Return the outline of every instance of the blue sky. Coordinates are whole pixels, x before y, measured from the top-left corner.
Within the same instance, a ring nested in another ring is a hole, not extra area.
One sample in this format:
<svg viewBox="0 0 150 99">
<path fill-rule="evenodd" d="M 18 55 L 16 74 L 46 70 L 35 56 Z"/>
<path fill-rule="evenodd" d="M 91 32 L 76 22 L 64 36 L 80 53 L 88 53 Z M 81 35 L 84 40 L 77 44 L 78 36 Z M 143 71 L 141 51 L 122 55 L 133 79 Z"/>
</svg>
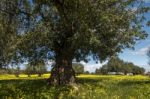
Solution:
<svg viewBox="0 0 150 99">
<path fill-rule="evenodd" d="M 121 52 L 119 55 L 119 57 L 125 61 L 129 62 L 133 62 L 134 64 L 145 68 L 147 70 L 145 71 L 150 71 L 150 66 L 148 66 L 148 58 L 146 54 L 149 47 L 150 47 L 150 27 L 149 27 L 145 25 L 144 26 L 145 22 L 143 25 L 144 25 L 143 30 L 144 28 L 145 32 L 146 30 L 149 35 L 145 40 L 142 40 L 140 41 L 135 44 L 135 50 L 128 49 L 124 49 L 122 54 Z M 94 61 L 90 61 L 90 62 L 86 64 L 87 63 L 81 62 L 81 63 L 85 65 L 85 71 L 87 71 L 94 72 L 96 68 L 98 68 L 102 66 L 102 65 L 106 63 L 107 62 L 101 63 L 96 64 Z M 145 15 L 146 19 L 149 20 L 150 20 L 150 12 L 146 14 Z M 147 3 L 145 3 L 146 6 L 150 6 L 150 0 L 143 0 Z"/>
<path fill-rule="evenodd" d="M 148 66 L 148 58 L 146 54 L 147 54 L 148 49 L 150 46 L 150 27 L 149 27 L 145 25 L 144 24 L 143 30 L 144 28 L 145 32 L 146 30 L 149 35 L 145 40 L 140 40 L 142 41 L 137 42 L 137 44 L 135 44 L 135 50 L 133 50 L 125 49 L 122 54 L 121 52 L 119 55 L 120 58 L 126 61 L 132 62 L 137 65 L 141 66 L 149 70 L 150 70 L 150 66 Z M 149 20 L 150 20 L 150 12 L 146 14 L 145 15 L 146 19 Z M 148 3 L 144 4 L 147 6 L 150 6 L 150 0 L 144 0 Z"/>
</svg>

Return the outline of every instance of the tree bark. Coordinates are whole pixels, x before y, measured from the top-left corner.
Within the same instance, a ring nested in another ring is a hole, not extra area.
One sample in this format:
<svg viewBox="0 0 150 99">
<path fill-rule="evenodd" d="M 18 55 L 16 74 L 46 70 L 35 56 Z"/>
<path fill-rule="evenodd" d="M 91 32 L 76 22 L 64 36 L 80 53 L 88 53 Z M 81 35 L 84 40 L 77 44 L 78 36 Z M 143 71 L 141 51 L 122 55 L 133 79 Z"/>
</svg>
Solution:
<svg viewBox="0 0 150 99">
<path fill-rule="evenodd" d="M 28 77 L 31 77 L 30 73 L 29 75 L 28 73 Z"/>
<path fill-rule="evenodd" d="M 70 84 L 75 83 L 75 73 L 72 67 L 72 59 L 68 57 L 64 56 L 62 57 L 57 57 L 56 59 L 56 63 L 52 69 L 51 71 L 51 75 L 49 80 L 51 81 L 49 81 L 50 85 L 66 85 Z"/>
<path fill-rule="evenodd" d="M 19 77 L 19 73 L 18 72 L 14 74 L 16 75 L 14 76 Z"/>
<path fill-rule="evenodd" d="M 38 73 L 38 77 L 41 77 L 43 75 L 40 73 Z"/>
</svg>

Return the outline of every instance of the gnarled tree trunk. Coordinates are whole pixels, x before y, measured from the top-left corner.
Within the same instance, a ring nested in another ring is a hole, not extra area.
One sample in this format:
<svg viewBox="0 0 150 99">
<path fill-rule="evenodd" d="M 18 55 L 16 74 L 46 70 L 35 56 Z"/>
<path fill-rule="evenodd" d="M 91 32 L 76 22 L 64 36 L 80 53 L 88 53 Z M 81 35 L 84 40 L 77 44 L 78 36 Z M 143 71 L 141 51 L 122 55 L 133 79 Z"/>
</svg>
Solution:
<svg viewBox="0 0 150 99">
<path fill-rule="evenodd" d="M 72 67 L 72 59 L 68 57 L 64 56 L 62 57 L 57 57 L 56 59 L 56 63 L 54 67 L 52 68 L 51 73 L 50 82 L 48 82 L 52 85 L 65 85 L 75 83 L 75 73 Z"/>
<path fill-rule="evenodd" d="M 38 77 L 42 77 L 42 74 L 40 73 L 38 73 Z"/>
</svg>

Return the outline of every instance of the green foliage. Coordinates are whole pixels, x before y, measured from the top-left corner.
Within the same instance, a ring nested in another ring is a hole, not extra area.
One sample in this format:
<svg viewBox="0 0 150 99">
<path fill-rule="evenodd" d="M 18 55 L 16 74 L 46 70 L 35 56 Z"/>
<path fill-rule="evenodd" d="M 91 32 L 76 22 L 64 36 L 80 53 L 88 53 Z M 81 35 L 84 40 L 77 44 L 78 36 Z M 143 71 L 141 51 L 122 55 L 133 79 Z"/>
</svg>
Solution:
<svg viewBox="0 0 150 99">
<path fill-rule="evenodd" d="M 45 73 L 47 72 L 47 68 L 45 63 L 38 63 L 35 67 L 35 69 L 36 73 L 40 76 Z"/>
<path fill-rule="evenodd" d="M 7 72 L 7 70 L 5 69 L 0 69 L 0 74 L 6 74 Z"/>
<path fill-rule="evenodd" d="M 38 77 L 33 78 L 32 80 L 28 78 L 27 78 L 23 80 L 22 78 L 15 80 L 8 80 L 10 79 L 4 80 L 0 80 L 0 98 L 3 99 L 51 99 L 133 99 L 131 98 L 138 99 L 149 99 L 150 97 L 150 80 L 148 77 L 140 76 L 108 76 L 90 75 L 80 75 L 78 78 L 79 85 L 63 86 L 56 86 L 54 87 L 47 84 L 46 80 L 41 79 L 37 79 Z M 7 78 L 7 76 L 4 77 Z"/>
<path fill-rule="evenodd" d="M 72 66 L 74 70 L 77 75 L 79 74 L 83 74 L 84 72 L 84 66 L 80 63 L 73 63 Z"/>
<path fill-rule="evenodd" d="M 43 0 L 25 0 L 27 1 L 18 0 L 18 2 L 21 2 L 21 8 L 19 7 L 18 9 L 19 25 L 27 28 L 20 28 L 22 29 L 19 34 L 19 44 L 17 47 L 19 51 L 18 51 L 24 59 L 30 61 L 34 60 L 38 60 L 46 58 L 46 52 L 50 51 L 54 52 L 56 56 L 50 58 L 55 59 L 58 57 L 68 57 L 70 60 L 75 59 L 78 61 L 88 61 L 87 58 L 89 55 L 93 55 L 94 60 L 104 60 L 110 57 L 115 54 L 121 52 L 125 48 L 131 48 L 135 44 L 137 40 L 145 39 L 147 33 L 142 30 L 142 26 L 141 24 L 144 20 L 143 14 L 149 11 L 148 7 L 145 7 L 142 1 L 130 0 L 121 1 L 121 0 L 91 0 L 75 0 L 77 1 L 71 0 L 54 0 L 50 1 L 46 0 L 42 1 Z M 137 10 L 133 11 L 136 6 Z"/>
<path fill-rule="evenodd" d="M 20 71 L 20 67 L 18 65 L 15 70 L 15 76 L 18 77 L 19 77 Z"/>
<path fill-rule="evenodd" d="M 37 62 L 37 63 L 33 65 L 32 63 L 28 63 L 26 66 L 25 73 L 30 77 L 31 74 L 38 74 L 39 76 L 43 76 L 41 75 L 47 72 L 47 68 L 45 63 L 42 61 L 41 62 Z"/>
<path fill-rule="evenodd" d="M 89 71 L 85 71 L 84 74 L 90 74 L 90 72 Z"/>
<path fill-rule="evenodd" d="M 29 64 L 26 65 L 25 74 L 29 75 L 27 76 L 30 77 L 30 75 L 35 73 L 34 68 L 34 66 Z"/>
<path fill-rule="evenodd" d="M 137 66 L 132 63 L 128 62 L 125 62 L 117 57 L 113 57 L 113 58 L 109 60 L 109 62 L 101 67 L 102 68 L 96 69 L 95 73 L 98 74 L 108 74 L 108 72 L 114 72 L 118 73 L 119 72 L 123 72 L 124 74 L 131 73 L 136 74 L 134 75 L 139 74 L 144 74 L 145 70 L 144 68 Z"/>
<path fill-rule="evenodd" d="M 14 11 L 18 10 L 17 9 L 17 0 L 1 0 L 0 5 L 0 68 L 2 68 L 6 67 L 8 63 L 10 63 L 13 56 L 15 54 L 17 41 L 17 37 L 16 33 L 18 24 L 17 23 L 17 16 L 16 16 Z M 9 12 L 11 13 L 6 13 Z"/>
</svg>

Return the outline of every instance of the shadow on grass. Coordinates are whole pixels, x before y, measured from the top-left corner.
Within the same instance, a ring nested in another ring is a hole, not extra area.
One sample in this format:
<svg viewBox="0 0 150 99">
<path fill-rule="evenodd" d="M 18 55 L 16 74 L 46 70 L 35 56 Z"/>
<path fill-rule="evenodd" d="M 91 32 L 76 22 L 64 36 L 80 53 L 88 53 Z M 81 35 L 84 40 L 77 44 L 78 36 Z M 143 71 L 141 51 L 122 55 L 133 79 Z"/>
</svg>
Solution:
<svg viewBox="0 0 150 99">
<path fill-rule="evenodd" d="M 92 84 L 102 81 L 102 79 L 91 79 L 87 78 L 81 79 L 82 78 L 77 78 L 77 83 L 79 84 L 83 84 L 87 83 L 88 84 Z"/>
<path fill-rule="evenodd" d="M 98 82 L 102 82 L 108 80 L 110 80 L 114 77 L 98 77 L 96 78 L 77 78 L 77 83 L 82 84 L 86 84 L 84 83 L 89 84 L 93 84 Z"/>
<path fill-rule="evenodd" d="M 46 79 L 26 80 L 28 79 L 20 79 L 18 80 L 1 80 L 0 83 L 0 99 L 22 99 L 20 98 L 27 99 L 58 99 L 62 93 L 67 96 L 68 92 L 69 94 L 70 88 L 69 86 L 54 86 L 56 87 L 48 85 L 48 83 Z"/>
<path fill-rule="evenodd" d="M 46 81 L 41 79 L 42 80 L 27 80 L 23 79 L 25 80 L 20 79 L 22 80 L 4 80 L 0 81 L 0 91 L 1 89 L 0 94 L 0 99 L 6 98 L 6 99 L 10 97 L 14 99 L 18 99 L 22 97 L 24 95 L 31 95 L 31 97 L 29 98 L 36 96 L 37 96 L 38 92 L 39 94 L 42 89 L 47 87 L 46 85 Z"/>
</svg>

